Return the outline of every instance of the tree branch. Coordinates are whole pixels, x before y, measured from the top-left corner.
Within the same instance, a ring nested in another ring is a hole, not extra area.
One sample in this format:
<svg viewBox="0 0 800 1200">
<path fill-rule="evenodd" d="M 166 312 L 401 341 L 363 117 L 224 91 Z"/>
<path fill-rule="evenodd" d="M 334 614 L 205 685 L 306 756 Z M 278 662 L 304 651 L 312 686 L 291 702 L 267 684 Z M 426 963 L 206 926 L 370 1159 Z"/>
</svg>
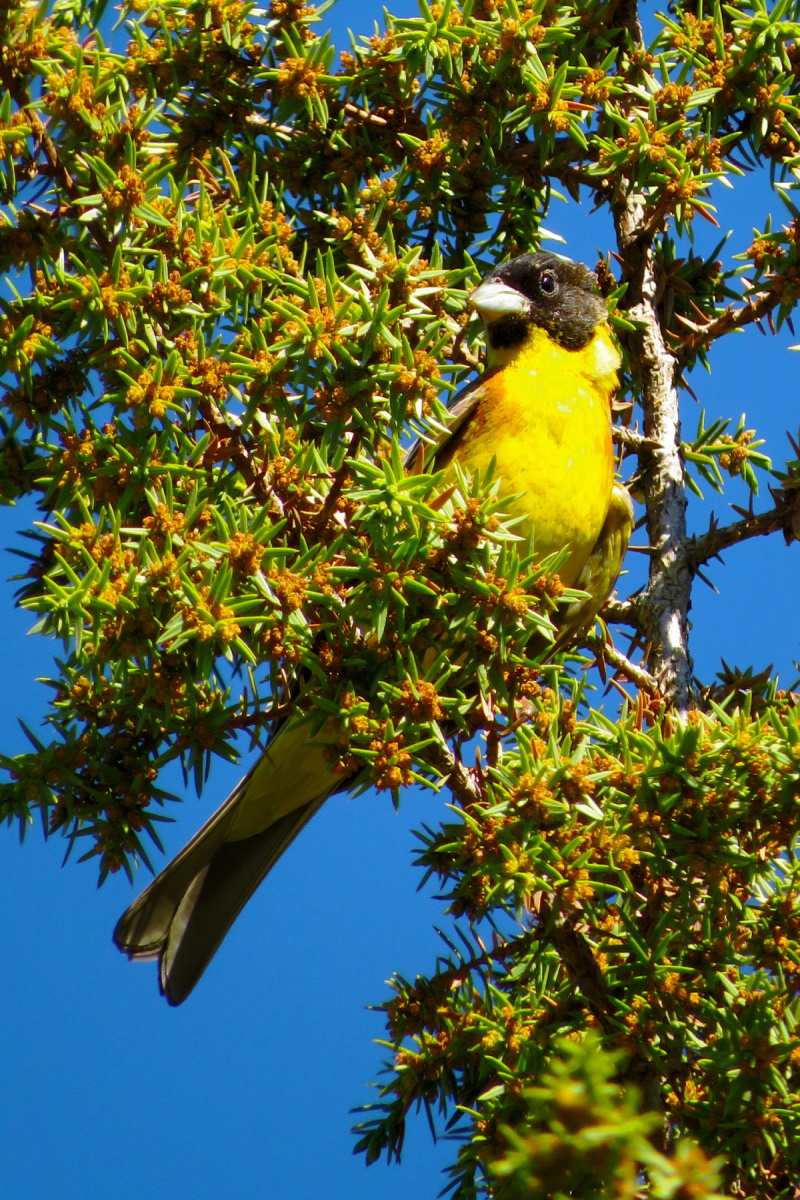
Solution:
<svg viewBox="0 0 800 1200">
<path fill-rule="evenodd" d="M 631 449 L 638 453 L 658 448 L 658 442 L 624 426 L 615 425 L 612 429 L 612 438 L 613 442 Z"/>
<path fill-rule="evenodd" d="M 764 513 L 750 516 L 720 528 L 713 523 L 705 535 L 689 538 L 687 546 L 687 556 L 690 569 L 694 574 L 704 563 L 717 556 L 724 550 L 753 537 L 769 535 L 784 528 L 784 514 L 775 507 Z"/>
<path fill-rule="evenodd" d="M 589 943 L 584 935 L 576 929 L 572 921 L 565 913 L 554 911 L 548 903 L 542 899 L 537 906 L 541 937 L 551 942 L 560 958 L 571 983 L 581 994 L 587 1006 L 597 1020 L 604 1033 L 609 1036 L 618 1035 L 620 1031 L 619 1020 L 613 1020 L 614 1005 L 609 994 L 605 979 Z"/>
<path fill-rule="evenodd" d="M 693 359 L 700 350 L 708 347 L 715 340 L 750 324 L 759 322 L 780 304 L 784 292 L 771 280 L 766 291 L 752 292 L 744 306 L 738 308 L 730 307 L 716 318 L 702 325 L 691 322 L 685 317 L 678 316 L 677 319 L 692 331 L 684 337 L 675 352 L 678 363 L 682 366 Z M 782 276 L 776 276 L 774 280 L 781 280 Z"/>
<path fill-rule="evenodd" d="M 440 745 L 438 755 L 433 752 L 435 748 L 431 748 L 433 765 L 439 769 L 443 777 L 443 783 L 450 788 L 453 794 L 462 806 L 466 808 L 486 801 L 479 785 L 476 780 L 474 771 L 469 770 L 447 745 Z"/>
<path fill-rule="evenodd" d="M 663 692 L 680 714 L 687 712 L 690 703 L 692 666 L 688 643 L 688 614 L 693 574 L 689 565 L 686 538 L 686 486 L 681 450 L 678 386 L 679 362 L 666 344 L 659 317 L 657 271 L 650 230 L 645 236 L 645 199 L 633 192 L 613 207 L 619 247 L 628 289 L 625 297 L 627 314 L 637 327 L 630 340 L 640 375 L 645 437 L 650 445 L 642 449 L 642 478 L 647 514 L 648 541 L 654 552 L 650 557 L 649 586 L 637 605 L 642 628 L 650 646 L 650 667 Z"/>
<path fill-rule="evenodd" d="M 331 486 L 314 524 L 314 533 L 319 537 L 332 514 L 350 472 L 352 464 L 358 453 L 362 439 L 362 429 L 357 429 L 351 436 L 347 455 L 332 481 Z"/>
<path fill-rule="evenodd" d="M 624 600 L 620 600 L 613 597 L 606 602 L 601 611 L 600 616 L 608 623 L 627 625 L 635 629 L 640 629 L 641 623 L 639 607 L 641 597 L 637 595 Z"/>
<path fill-rule="evenodd" d="M 586 645 L 632 683 L 651 696 L 658 696 L 662 694 L 657 680 L 642 667 L 634 663 L 612 645 L 597 634 L 592 634 L 585 638 Z"/>
</svg>

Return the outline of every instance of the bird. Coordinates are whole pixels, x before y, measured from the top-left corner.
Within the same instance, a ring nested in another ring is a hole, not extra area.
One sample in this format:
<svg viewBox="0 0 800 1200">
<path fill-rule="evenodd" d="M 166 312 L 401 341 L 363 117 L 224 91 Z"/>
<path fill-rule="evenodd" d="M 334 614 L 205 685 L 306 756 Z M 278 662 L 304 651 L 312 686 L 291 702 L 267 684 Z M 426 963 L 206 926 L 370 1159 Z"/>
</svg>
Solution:
<svg viewBox="0 0 800 1200">
<path fill-rule="evenodd" d="M 446 436 L 428 452 L 411 451 L 406 469 L 440 470 L 455 477 L 455 464 L 468 473 L 483 472 L 493 464 L 508 515 L 519 519 L 514 532 L 533 541 L 537 557 L 565 552 L 559 575 L 564 586 L 588 593 L 567 605 L 554 618 L 557 647 L 591 624 L 616 583 L 634 522 L 629 492 L 615 479 L 610 406 L 617 387 L 620 356 L 609 329 L 607 310 L 590 268 L 548 251 L 524 253 L 494 268 L 467 298 L 485 322 L 486 370 L 452 403 Z M 330 795 L 348 787 L 348 780 L 333 772 L 324 740 L 310 735 L 306 717 L 290 715 L 275 731 L 259 759 L 216 812 L 121 916 L 114 931 L 114 944 L 131 959 L 158 959 L 160 990 L 170 1005 L 180 1005 L 194 988 L 236 917 L 280 856 Z"/>
</svg>

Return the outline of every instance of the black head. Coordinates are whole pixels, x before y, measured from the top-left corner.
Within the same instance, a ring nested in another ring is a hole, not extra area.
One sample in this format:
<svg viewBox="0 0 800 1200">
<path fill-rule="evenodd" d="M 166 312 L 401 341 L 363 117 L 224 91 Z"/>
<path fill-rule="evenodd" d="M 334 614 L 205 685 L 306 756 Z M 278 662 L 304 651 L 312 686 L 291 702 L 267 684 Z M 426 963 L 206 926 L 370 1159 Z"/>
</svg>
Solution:
<svg viewBox="0 0 800 1200">
<path fill-rule="evenodd" d="M 596 291 L 597 281 L 594 273 L 582 264 L 563 259 L 551 253 L 542 251 L 523 255 L 501 265 L 489 274 L 470 296 L 470 302 L 485 318 L 490 349 L 510 350 L 524 341 L 531 324 L 543 328 L 561 347 L 577 351 L 588 344 L 598 323 L 606 317 L 606 307 Z"/>
</svg>

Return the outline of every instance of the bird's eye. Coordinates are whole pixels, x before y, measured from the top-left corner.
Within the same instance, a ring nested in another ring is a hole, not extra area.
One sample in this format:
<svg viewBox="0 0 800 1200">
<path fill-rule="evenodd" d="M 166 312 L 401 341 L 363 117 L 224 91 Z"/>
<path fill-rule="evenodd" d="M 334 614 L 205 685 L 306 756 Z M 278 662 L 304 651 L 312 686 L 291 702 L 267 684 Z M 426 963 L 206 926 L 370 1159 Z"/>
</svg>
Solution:
<svg viewBox="0 0 800 1200">
<path fill-rule="evenodd" d="M 539 283 L 540 291 L 546 296 L 552 296 L 557 292 L 558 284 L 555 275 L 550 271 L 545 271 L 540 274 Z"/>
</svg>

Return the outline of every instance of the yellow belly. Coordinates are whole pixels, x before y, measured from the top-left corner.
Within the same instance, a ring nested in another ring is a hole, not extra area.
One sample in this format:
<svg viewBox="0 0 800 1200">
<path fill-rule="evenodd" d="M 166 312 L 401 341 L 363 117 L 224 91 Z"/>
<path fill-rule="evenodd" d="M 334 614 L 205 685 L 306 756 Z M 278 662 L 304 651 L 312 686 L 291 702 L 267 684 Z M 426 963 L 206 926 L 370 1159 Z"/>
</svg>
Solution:
<svg viewBox="0 0 800 1200">
<path fill-rule="evenodd" d="M 526 538 L 533 534 L 536 554 L 541 557 L 568 546 L 571 554 L 559 573 L 567 586 L 574 585 L 600 533 L 611 499 L 614 473 L 610 423 L 610 399 L 616 387 L 619 357 L 604 325 L 587 348 L 573 352 L 558 346 L 542 331 L 536 328 L 522 350 L 496 374 L 489 375 L 481 386 L 481 398 L 453 458 L 469 471 L 486 470 L 494 457 L 503 494 L 524 493 L 503 507 L 509 515 L 524 518 L 515 531 Z"/>
</svg>

